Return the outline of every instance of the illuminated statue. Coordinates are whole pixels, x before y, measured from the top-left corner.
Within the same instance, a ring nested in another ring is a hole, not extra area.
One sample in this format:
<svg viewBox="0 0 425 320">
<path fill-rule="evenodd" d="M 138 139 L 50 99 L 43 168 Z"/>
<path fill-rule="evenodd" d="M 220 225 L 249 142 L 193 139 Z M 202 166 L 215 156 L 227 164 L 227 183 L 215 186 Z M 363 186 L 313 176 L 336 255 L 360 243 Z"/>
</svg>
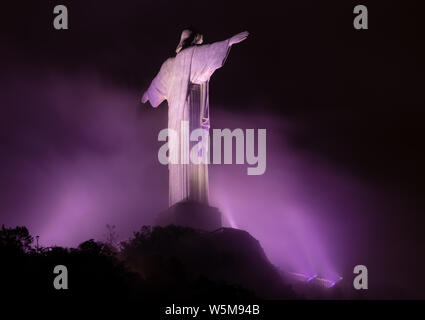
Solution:
<svg viewBox="0 0 425 320">
<path fill-rule="evenodd" d="M 210 126 L 209 113 L 209 98 L 208 86 L 209 80 L 215 70 L 221 67 L 224 63 L 232 45 L 247 39 L 248 32 L 242 32 L 226 40 L 210 44 L 202 44 L 204 36 L 187 29 L 182 32 L 179 44 L 176 49 L 176 56 L 168 59 L 162 64 L 159 72 L 153 80 L 141 99 L 144 104 L 149 100 L 153 107 L 157 107 L 164 100 L 168 100 L 168 127 L 179 134 L 176 140 L 170 134 L 168 143 L 169 151 L 169 206 L 184 200 L 191 200 L 208 204 L 208 164 L 204 161 L 198 165 L 190 161 L 189 151 L 196 142 L 191 140 L 188 146 L 190 133 L 197 129 L 202 128 L 208 132 Z M 182 122 L 188 124 L 190 130 L 183 130 Z"/>
</svg>

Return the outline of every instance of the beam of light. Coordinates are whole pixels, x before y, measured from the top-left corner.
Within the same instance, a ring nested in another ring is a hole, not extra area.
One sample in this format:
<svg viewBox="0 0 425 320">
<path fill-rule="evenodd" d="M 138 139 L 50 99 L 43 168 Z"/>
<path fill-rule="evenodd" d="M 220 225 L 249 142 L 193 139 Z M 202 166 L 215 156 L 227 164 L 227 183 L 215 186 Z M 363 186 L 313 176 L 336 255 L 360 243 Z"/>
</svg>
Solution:
<svg viewBox="0 0 425 320">
<path fill-rule="evenodd" d="M 309 282 L 319 277 L 318 276 L 316 273 L 315 275 L 313 275 L 309 277 L 308 276 L 307 282 Z"/>
<path fill-rule="evenodd" d="M 330 279 L 323 277 L 322 277 L 317 274 L 312 275 L 310 274 L 306 274 L 294 272 L 287 272 L 288 275 L 294 280 L 307 283 L 317 283 L 326 288 L 331 288 L 333 287 L 339 282 L 344 278 L 337 275 L 337 279 Z"/>
<path fill-rule="evenodd" d="M 222 213 L 225 217 L 228 222 L 232 228 L 238 229 L 237 225 L 232 214 L 230 210 L 226 210 L 223 212 Z"/>
</svg>

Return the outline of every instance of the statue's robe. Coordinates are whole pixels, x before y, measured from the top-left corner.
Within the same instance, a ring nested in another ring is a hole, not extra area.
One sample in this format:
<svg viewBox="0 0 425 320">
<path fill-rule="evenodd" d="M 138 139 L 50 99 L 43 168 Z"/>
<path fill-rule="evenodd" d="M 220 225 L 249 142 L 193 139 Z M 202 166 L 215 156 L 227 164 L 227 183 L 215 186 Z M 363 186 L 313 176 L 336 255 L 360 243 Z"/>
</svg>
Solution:
<svg viewBox="0 0 425 320">
<path fill-rule="evenodd" d="M 174 57 L 167 59 L 162 65 L 159 72 L 153 80 L 145 94 L 153 107 L 157 107 L 164 100 L 168 100 L 168 128 L 175 130 L 178 134 L 178 139 L 169 139 L 169 206 L 184 200 L 192 200 L 208 204 L 208 164 L 204 161 L 200 164 L 193 164 L 189 155 L 191 147 L 198 142 L 190 142 L 187 134 L 198 128 L 209 130 L 209 113 L 208 82 L 214 71 L 223 65 L 230 49 L 229 39 L 211 44 L 191 46 L 181 51 Z M 189 121 L 189 130 L 181 130 L 181 121 Z M 186 160 L 190 164 L 185 164 Z"/>
</svg>

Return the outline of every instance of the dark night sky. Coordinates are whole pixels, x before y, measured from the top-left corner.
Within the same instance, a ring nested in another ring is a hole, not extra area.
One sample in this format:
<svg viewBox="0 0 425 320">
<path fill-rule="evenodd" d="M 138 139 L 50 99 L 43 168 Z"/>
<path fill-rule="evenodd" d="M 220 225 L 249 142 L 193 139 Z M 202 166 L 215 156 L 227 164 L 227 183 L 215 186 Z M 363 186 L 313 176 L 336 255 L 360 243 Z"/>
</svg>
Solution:
<svg viewBox="0 0 425 320">
<path fill-rule="evenodd" d="M 165 103 L 157 114 L 146 111 L 147 107 L 136 103 L 163 61 L 173 53 L 182 29 L 191 24 L 203 33 L 205 42 L 219 41 L 245 30 L 251 32 L 248 40 L 232 49 L 225 66 L 216 72 L 211 80 L 210 101 L 216 113 L 234 116 L 235 122 L 217 120 L 213 127 L 225 123 L 235 127 L 245 121 L 252 127 L 264 127 L 273 122 L 271 141 L 285 140 L 293 154 L 304 155 L 313 162 L 318 159 L 337 172 L 343 172 L 364 184 L 375 209 L 359 215 L 365 219 L 360 225 L 369 227 L 367 238 L 362 245 L 375 273 L 382 273 L 381 281 L 402 277 L 394 286 L 403 288 L 409 295 L 425 297 L 425 281 L 415 279 L 424 267 L 425 225 L 423 128 L 425 99 L 423 93 L 425 72 L 424 57 L 424 7 L 417 1 L 201 1 L 32 1 L 27 4 L 7 2 L 0 4 L 1 109 L 0 114 L 0 223 L 25 223 L 29 210 L 24 204 L 35 208 L 41 201 L 34 192 L 47 184 L 50 170 L 57 165 L 62 168 L 61 157 L 78 157 L 82 152 L 96 153 L 99 157 L 126 144 L 126 152 L 139 159 L 147 149 L 155 150 L 156 127 L 146 139 L 152 140 L 139 155 L 135 141 L 130 145 L 127 139 L 140 135 L 139 120 L 131 120 L 133 116 L 165 119 Z M 114 118 L 121 116 L 129 122 L 121 126 L 96 129 L 100 109 L 94 106 L 104 102 L 111 111 L 112 99 L 129 101 L 133 111 L 110 112 L 98 121 L 103 125 L 114 125 Z M 57 31 L 52 28 L 53 6 L 64 3 L 69 9 L 69 31 Z M 353 7 L 358 4 L 368 5 L 369 13 L 369 30 L 357 31 L 352 27 Z M 148 170 L 130 166 L 126 175 L 142 176 L 153 167 L 162 172 L 155 190 L 166 190 L 166 172 L 156 164 L 148 164 Z M 347 229 L 359 198 L 354 197 L 346 203 L 347 213 L 339 212 Z M 127 162 L 124 156 L 104 169 L 110 170 Z M 350 234 L 361 237 L 363 230 L 353 223 Z M 137 198 L 137 188 L 130 183 L 122 188 L 135 193 L 129 198 Z M 143 207 L 147 210 L 159 209 L 163 201 Z M 91 175 L 90 165 L 81 164 L 84 174 Z M 122 216 L 128 225 L 141 221 Z M 103 94 L 106 87 L 116 92 L 110 96 Z M 279 173 L 271 171 L 276 157 L 268 170 L 269 177 Z M 384 256 L 380 265 L 372 258 Z M 274 120 L 255 121 L 256 116 Z M 95 179 L 104 180 L 100 170 Z M 340 268 L 348 269 L 354 259 Z M 75 191 L 84 195 L 76 182 Z M 237 118 L 245 111 L 249 118 Z M 43 220 L 43 212 L 33 218 Z M 57 108 L 57 102 L 69 107 Z M 356 240 L 352 239 L 350 248 L 354 248 Z M 33 227 L 41 233 L 39 223 Z M 100 92 L 98 101 L 94 92 Z M 337 237 L 337 232 L 327 238 Z"/>
</svg>

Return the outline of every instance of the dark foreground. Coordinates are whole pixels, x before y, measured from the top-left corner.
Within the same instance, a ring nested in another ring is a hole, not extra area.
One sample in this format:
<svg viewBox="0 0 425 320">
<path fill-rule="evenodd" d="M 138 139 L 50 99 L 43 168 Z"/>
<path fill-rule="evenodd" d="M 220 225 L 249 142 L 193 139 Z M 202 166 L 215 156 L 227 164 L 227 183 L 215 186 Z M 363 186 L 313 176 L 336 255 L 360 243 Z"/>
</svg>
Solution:
<svg viewBox="0 0 425 320">
<path fill-rule="evenodd" d="M 94 300 L 133 301 L 152 299 L 164 301 L 251 301 L 261 299 L 292 299 L 297 298 L 290 286 L 286 285 L 280 274 L 267 259 L 258 241 L 244 231 L 233 229 L 223 228 L 213 232 L 205 232 L 193 229 L 173 226 L 152 228 L 144 226 L 132 238 L 120 244 L 119 249 L 111 244 L 89 240 L 80 244 L 77 248 L 54 247 L 37 249 L 34 244 L 34 240 L 25 227 L 7 228 L 3 226 L 0 232 L 0 279 L 2 286 L 2 292 L 7 294 L 8 298 L 15 301 L 36 300 L 48 301 L 55 298 L 88 301 Z M 68 290 L 54 288 L 54 279 L 59 275 L 53 272 L 56 265 L 65 265 L 68 275 Z"/>
</svg>

